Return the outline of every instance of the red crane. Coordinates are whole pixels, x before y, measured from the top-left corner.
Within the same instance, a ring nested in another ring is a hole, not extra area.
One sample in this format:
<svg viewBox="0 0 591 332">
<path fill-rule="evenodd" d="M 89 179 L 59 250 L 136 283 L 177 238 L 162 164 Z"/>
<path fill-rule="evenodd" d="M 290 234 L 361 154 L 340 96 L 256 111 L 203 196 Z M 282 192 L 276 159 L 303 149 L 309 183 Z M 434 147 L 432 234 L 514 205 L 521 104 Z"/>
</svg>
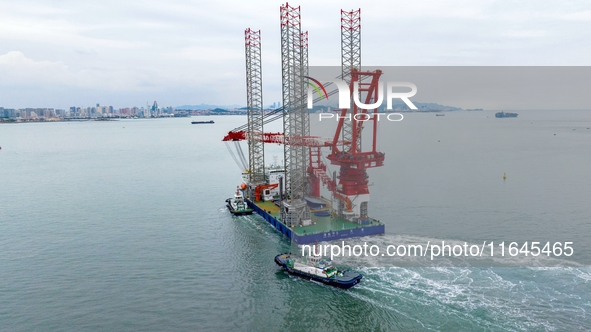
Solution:
<svg viewBox="0 0 591 332">
<path fill-rule="evenodd" d="M 291 142 L 280 132 L 262 134 L 256 139 L 268 143 L 299 145 L 310 147 L 310 158 L 308 168 L 308 174 L 311 186 L 311 196 L 320 196 L 320 185 L 324 185 L 342 204 L 340 211 L 345 213 L 354 214 L 360 218 L 367 218 L 367 205 L 369 193 L 367 169 L 382 166 L 385 158 L 385 154 L 377 151 L 377 126 L 378 122 L 377 109 L 369 110 L 359 108 L 354 102 L 351 110 L 343 109 L 340 114 L 336 130 L 333 138 L 329 139 L 316 136 L 301 137 L 297 142 Z M 379 70 L 368 72 L 353 69 L 351 73 L 350 91 L 354 91 L 353 86 L 357 84 L 365 104 L 369 104 L 378 99 L 378 83 L 382 72 Z M 371 150 L 363 151 L 359 148 L 365 122 L 371 123 L 372 127 Z M 327 167 L 322 160 L 322 147 L 329 147 L 331 151 L 326 157 L 332 165 L 340 166 L 339 172 L 336 178 L 327 174 Z M 231 131 L 224 137 L 223 141 L 240 141 L 247 140 L 249 134 L 245 129 L 236 131 Z M 345 125 L 352 125 L 352 142 L 339 140 L 342 129 Z M 357 200 L 357 205 L 352 204 Z"/>
<path fill-rule="evenodd" d="M 378 109 L 361 109 L 353 102 L 352 110 L 342 109 L 337 128 L 331 146 L 331 153 L 326 157 L 334 165 L 339 166 L 338 185 L 334 183 L 337 179 L 328 182 L 329 188 L 338 202 L 337 212 L 345 217 L 350 216 L 363 220 L 367 219 L 367 207 L 369 200 L 369 194 L 367 169 L 370 168 L 383 166 L 385 154 L 377 151 Z M 369 72 L 351 69 L 350 92 L 356 84 L 362 97 L 365 93 L 364 104 L 369 104 L 378 99 L 379 89 L 379 80 L 382 72 L 378 70 Z M 362 131 L 366 122 L 370 122 L 373 126 L 370 151 L 362 151 L 361 144 Z M 350 125 L 352 129 L 352 140 L 347 144 L 339 144 L 339 137 L 344 125 Z M 315 154 L 311 154 L 310 164 L 314 175 L 320 172 L 314 172 L 314 166 L 326 169 L 319 159 L 314 160 Z M 319 187 L 318 182 L 327 183 L 322 174 L 320 178 L 312 179 L 312 186 Z M 367 83 L 362 81 L 362 76 L 369 79 Z M 356 202 L 355 207 L 351 202 Z"/>
</svg>

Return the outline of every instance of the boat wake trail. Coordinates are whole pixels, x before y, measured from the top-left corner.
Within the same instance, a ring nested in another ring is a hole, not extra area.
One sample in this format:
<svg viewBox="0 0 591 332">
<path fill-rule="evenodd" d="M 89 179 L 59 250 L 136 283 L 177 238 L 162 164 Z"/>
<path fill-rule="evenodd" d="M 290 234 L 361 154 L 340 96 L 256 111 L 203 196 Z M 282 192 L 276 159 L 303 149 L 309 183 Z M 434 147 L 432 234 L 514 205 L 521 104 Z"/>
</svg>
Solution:
<svg viewBox="0 0 591 332">
<path fill-rule="evenodd" d="M 587 291 L 591 280 L 591 268 L 587 267 L 546 268 L 542 267 L 489 267 L 485 268 L 471 267 L 410 267 L 364 266 L 363 260 L 341 257 L 334 260 L 341 265 L 347 265 L 363 274 L 364 278 L 354 291 L 346 293 L 362 301 L 381 304 L 381 308 L 395 312 L 398 316 L 411 321 L 416 328 L 432 330 L 479 330 L 484 328 L 494 330 L 591 330 L 591 323 L 588 318 L 591 311 L 591 297 Z M 412 243 L 425 240 L 424 238 L 387 235 L 383 237 L 362 239 L 372 244 L 397 241 Z"/>
</svg>

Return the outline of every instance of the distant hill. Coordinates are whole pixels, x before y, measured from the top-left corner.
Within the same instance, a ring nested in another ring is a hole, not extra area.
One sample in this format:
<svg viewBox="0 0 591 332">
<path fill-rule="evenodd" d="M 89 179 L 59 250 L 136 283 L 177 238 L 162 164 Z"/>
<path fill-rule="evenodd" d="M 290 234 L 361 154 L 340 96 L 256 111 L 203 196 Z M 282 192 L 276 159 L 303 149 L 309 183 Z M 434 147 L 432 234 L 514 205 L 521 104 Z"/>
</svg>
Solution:
<svg viewBox="0 0 591 332">
<path fill-rule="evenodd" d="M 462 110 L 462 108 L 452 106 L 448 106 L 442 105 L 435 103 L 428 103 L 414 102 L 415 106 L 420 110 L 418 111 L 455 111 Z"/>
<path fill-rule="evenodd" d="M 430 103 L 412 102 L 418 109 L 417 111 L 427 112 L 432 111 L 455 111 L 462 110 L 462 108 L 452 106 L 448 106 L 442 105 L 435 103 Z M 407 105 L 400 101 L 395 100 L 392 104 L 393 110 L 386 110 L 386 104 L 385 102 L 377 109 L 381 112 L 394 112 L 397 110 L 406 111 L 410 111 Z M 313 109 L 309 110 L 312 113 L 319 111 L 326 111 L 328 106 L 322 106 L 314 105 Z M 337 107 L 333 106 L 329 108 L 334 111 Z"/>
<path fill-rule="evenodd" d="M 198 105 L 184 105 L 175 107 L 175 109 L 190 110 L 211 110 L 215 113 L 226 113 L 230 110 L 238 109 L 241 110 L 247 110 L 247 107 L 239 105 L 229 105 L 225 106 L 206 104 L 200 104 Z M 435 103 L 430 103 L 412 102 L 418 107 L 418 111 L 451 111 L 462 110 L 462 108 L 451 106 L 447 106 Z M 329 106 L 333 111 L 336 107 L 336 100 L 333 105 L 314 105 L 312 109 L 308 111 L 312 113 L 324 110 Z M 408 110 L 408 107 L 400 100 L 393 100 L 393 109 L 399 108 L 398 109 Z M 379 108 L 380 111 L 385 111 L 386 103 L 384 102 Z"/>
</svg>

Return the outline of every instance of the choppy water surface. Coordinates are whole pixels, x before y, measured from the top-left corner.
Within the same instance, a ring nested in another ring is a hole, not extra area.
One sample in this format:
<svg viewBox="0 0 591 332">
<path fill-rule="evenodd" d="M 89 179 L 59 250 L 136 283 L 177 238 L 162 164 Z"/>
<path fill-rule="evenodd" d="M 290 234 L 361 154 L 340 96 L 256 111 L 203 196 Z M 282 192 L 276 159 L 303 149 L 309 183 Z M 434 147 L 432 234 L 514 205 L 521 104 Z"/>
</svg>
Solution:
<svg viewBox="0 0 591 332">
<path fill-rule="evenodd" d="M 0 125 L 0 329 L 10 331 L 50 330 L 54 331 L 179 330 L 290 330 L 456 331 L 591 330 L 591 270 L 587 268 L 550 268 L 370 267 L 361 260 L 339 261 L 365 274 L 361 284 L 346 292 L 289 276 L 274 265 L 273 256 L 289 249 L 289 243 L 257 216 L 231 217 L 223 205 L 240 180 L 238 170 L 221 140 L 224 133 L 246 121 L 244 117 L 214 117 L 215 125 L 191 125 L 189 119 L 130 120 L 101 122 Z M 397 125 L 381 124 L 380 147 L 386 154 L 386 166 L 372 171 L 372 215 L 386 223 L 387 235 L 362 240 L 378 244 L 436 238 L 462 240 L 476 234 L 496 240 L 511 236 L 502 232 L 503 225 L 534 238 L 584 243 L 589 228 L 591 212 L 591 128 L 591 112 L 530 112 L 520 112 L 518 119 L 493 119 L 493 112 L 455 112 L 439 118 L 431 114 L 409 114 Z M 281 146 L 269 147 L 267 157 L 281 153 Z M 312 130 L 323 130 L 325 124 L 314 123 Z"/>
</svg>

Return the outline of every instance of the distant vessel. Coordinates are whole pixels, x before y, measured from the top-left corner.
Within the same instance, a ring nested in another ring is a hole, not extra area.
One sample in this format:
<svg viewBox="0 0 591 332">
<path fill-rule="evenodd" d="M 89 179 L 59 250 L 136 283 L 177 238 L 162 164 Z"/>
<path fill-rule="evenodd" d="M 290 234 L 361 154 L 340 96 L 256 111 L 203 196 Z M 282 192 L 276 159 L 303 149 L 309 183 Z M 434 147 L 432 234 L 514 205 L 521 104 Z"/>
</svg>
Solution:
<svg viewBox="0 0 591 332">
<path fill-rule="evenodd" d="M 441 113 L 436 113 L 436 116 L 445 116 L 445 114 Z"/>
<path fill-rule="evenodd" d="M 275 256 L 275 263 L 283 267 L 289 273 L 305 279 L 312 280 L 336 287 L 346 289 L 350 288 L 359 283 L 362 278 L 361 274 L 352 271 L 340 270 L 332 266 L 331 262 L 329 259 L 313 255 L 301 258 L 297 258 L 290 254 L 285 253 Z"/>
<path fill-rule="evenodd" d="M 497 118 L 505 118 L 512 117 L 516 117 L 519 115 L 516 113 L 511 113 L 499 112 L 495 114 L 496 119 Z"/>
<path fill-rule="evenodd" d="M 208 121 L 194 121 L 190 122 L 193 124 L 214 124 L 214 121 L 212 120 Z"/>
<path fill-rule="evenodd" d="M 237 215 L 245 215 L 253 213 L 253 209 L 250 208 L 245 201 L 238 187 L 233 197 L 226 200 L 226 205 L 232 214 Z"/>
</svg>

